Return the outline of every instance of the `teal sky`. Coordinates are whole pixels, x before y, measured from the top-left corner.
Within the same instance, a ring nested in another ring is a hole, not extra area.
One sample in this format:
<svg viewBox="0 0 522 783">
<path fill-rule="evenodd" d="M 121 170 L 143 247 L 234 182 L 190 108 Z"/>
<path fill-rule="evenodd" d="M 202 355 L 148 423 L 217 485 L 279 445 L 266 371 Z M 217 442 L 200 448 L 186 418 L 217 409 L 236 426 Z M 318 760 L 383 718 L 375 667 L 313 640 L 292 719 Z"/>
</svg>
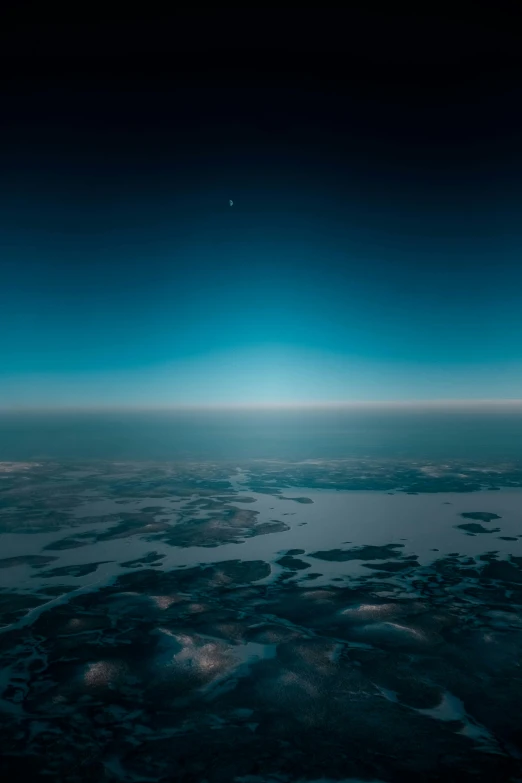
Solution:
<svg viewBox="0 0 522 783">
<path fill-rule="evenodd" d="M 522 119 L 517 82 L 490 78 L 486 90 L 476 73 L 461 75 L 436 63 L 384 70 L 376 66 L 348 82 L 333 81 L 334 63 L 327 61 L 318 75 L 309 62 L 303 71 L 280 60 L 270 70 L 256 62 L 241 70 L 205 64 L 185 77 L 166 75 L 156 64 L 141 82 L 131 68 L 88 63 L 33 76 L 29 93 L 22 74 L 2 97 L 7 120 L 0 131 L 0 407 L 47 407 L 221 405 L 367 400 L 510 399 L 522 397 L 522 280 L 520 212 L 522 205 Z"/>
</svg>

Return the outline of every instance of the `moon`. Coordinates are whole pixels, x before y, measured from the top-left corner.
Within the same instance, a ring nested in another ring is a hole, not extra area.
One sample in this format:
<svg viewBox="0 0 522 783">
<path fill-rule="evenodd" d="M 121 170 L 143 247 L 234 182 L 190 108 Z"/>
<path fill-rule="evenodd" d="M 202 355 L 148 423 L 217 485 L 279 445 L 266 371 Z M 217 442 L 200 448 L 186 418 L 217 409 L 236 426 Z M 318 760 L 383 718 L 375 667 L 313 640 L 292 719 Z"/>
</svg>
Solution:
<svg viewBox="0 0 522 783">
<path fill-rule="evenodd" d="M 233 206 L 233 202 L 234 204 L 233 200 L 230 199 L 229 201 L 229 205 L 232 206 Z"/>
</svg>

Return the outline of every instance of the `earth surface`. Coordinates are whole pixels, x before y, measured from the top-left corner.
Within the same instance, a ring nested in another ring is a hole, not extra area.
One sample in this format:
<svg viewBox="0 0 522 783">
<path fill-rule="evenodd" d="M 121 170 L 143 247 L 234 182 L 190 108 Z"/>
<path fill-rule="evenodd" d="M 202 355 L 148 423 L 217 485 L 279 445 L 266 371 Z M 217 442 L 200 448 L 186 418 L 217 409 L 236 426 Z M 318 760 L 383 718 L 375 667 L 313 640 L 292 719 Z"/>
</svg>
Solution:
<svg viewBox="0 0 522 783">
<path fill-rule="evenodd" d="M 4 779 L 55 781 L 197 781 L 215 783 L 486 781 L 522 781 L 522 465 L 353 460 L 214 462 L 0 462 L 0 763 Z"/>
</svg>

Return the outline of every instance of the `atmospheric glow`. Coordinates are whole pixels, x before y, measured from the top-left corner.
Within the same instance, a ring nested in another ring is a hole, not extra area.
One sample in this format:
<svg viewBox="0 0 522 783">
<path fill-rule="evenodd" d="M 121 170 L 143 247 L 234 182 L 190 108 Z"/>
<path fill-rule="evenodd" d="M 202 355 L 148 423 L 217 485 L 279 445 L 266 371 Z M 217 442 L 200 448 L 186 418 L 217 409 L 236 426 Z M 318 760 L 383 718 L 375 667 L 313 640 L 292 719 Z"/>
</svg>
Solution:
<svg viewBox="0 0 522 783">
<path fill-rule="evenodd" d="M 0 408 L 114 408 L 125 409 L 285 407 L 336 405 L 390 404 L 395 405 L 428 404 L 473 405 L 494 402 L 505 405 L 518 404 L 515 392 L 522 388 L 522 363 L 503 363 L 494 369 L 486 364 L 457 365 L 424 363 L 376 362 L 324 351 L 307 350 L 290 346 L 262 346 L 255 348 L 215 353 L 192 359 L 149 366 L 137 369 L 115 369 L 102 372 L 50 373 L 31 373 L 4 377 L 0 389 Z"/>
</svg>

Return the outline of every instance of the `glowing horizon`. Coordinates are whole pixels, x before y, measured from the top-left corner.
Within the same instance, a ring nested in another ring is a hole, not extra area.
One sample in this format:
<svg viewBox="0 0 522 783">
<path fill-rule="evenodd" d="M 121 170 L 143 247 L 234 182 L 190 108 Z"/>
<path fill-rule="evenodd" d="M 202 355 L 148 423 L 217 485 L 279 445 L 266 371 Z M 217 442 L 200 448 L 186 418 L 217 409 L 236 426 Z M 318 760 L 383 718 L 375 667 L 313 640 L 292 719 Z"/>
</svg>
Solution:
<svg viewBox="0 0 522 783">
<path fill-rule="evenodd" d="M 490 408 L 522 407 L 522 398 L 508 398 L 504 399 L 461 399 L 405 400 L 372 400 L 269 402 L 236 402 L 209 404 L 195 404 L 183 403 L 168 405 L 92 405 L 88 406 L 60 405 L 35 406 L 25 405 L 0 406 L 0 413 L 9 413 L 82 412 L 185 412 L 214 411 L 218 412 L 251 411 L 264 411 L 323 410 L 344 409 L 348 410 L 405 409 L 434 409 L 441 408 L 445 409 Z"/>
<path fill-rule="evenodd" d="M 89 367 L 48 371 L 26 370 L 4 375 L 0 384 L 0 408 L 135 408 L 139 409 L 184 408 L 232 408 L 315 407 L 378 404 L 430 404 L 456 400 L 517 400 L 516 391 L 522 387 L 522 363 L 513 361 L 461 363 L 381 359 L 377 360 L 341 352 L 325 345 L 322 349 L 282 343 L 267 343 L 205 352 L 199 355 L 158 363 L 141 361 L 137 366 L 96 369 Z"/>
</svg>

